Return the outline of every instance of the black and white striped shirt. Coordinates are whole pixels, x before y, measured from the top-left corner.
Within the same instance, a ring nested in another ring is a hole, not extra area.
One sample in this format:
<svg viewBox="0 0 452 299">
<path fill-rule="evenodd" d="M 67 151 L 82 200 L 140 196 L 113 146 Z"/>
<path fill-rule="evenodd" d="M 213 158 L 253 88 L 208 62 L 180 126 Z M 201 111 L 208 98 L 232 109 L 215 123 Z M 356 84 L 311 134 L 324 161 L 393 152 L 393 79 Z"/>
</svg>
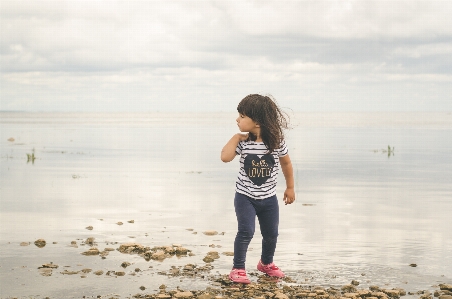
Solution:
<svg viewBox="0 0 452 299">
<path fill-rule="evenodd" d="M 283 140 L 279 149 L 275 149 L 272 153 L 268 153 L 268 149 L 263 142 L 247 141 L 240 141 L 236 149 L 236 154 L 240 155 L 240 168 L 236 184 L 236 192 L 246 195 L 254 199 L 264 199 L 272 196 L 276 194 L 276 186 L 279 167 L 279 158 L 288 154 L 288 150 L 285 142 Z"/>
</svg>

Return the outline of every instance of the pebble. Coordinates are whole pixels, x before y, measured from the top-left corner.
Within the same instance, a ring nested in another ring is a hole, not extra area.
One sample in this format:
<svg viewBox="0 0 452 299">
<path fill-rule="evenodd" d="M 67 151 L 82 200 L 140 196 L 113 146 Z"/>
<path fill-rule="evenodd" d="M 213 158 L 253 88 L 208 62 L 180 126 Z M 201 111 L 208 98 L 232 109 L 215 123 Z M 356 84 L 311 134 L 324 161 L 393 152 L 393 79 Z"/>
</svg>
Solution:
<svg viewBox="0 0 452 299">
<path fill-rule="evenodd" d="M 34 243 L 37 247 L 41 248 L 45 247 L 46 243 L 47 242 L 43 239 L 39 239 L 34 242 Z"/>
<path fill-rule="evenodd" d="M 47 264 L 43 264 L 40 268 L 39 266 L 38 269 L 45 268 L 55 269 L 59 267 L 58 265 L 51 263 Z"/>
<path fill-rule="evenodd" d="M 206 231 L 202 233 L 209 236 L 217 235 L 218 233 L 217 231 L 211 230 L 210 231 Z"/>
<path fill-rule="evenodd" d="M 85 244 L 92 245 L 94 245 L 94 242 L 95 238 L 93 237 L 89 237 L 85 240 Z"/>
<path fill-rule="evenodd" d="M 100 255 L 98 254 L 100 253 L 99 250 L 95 247 L 90 248 L 89 250 L 82 253 L 81 254 L 88 256 Z"/>
<path fill-rule="evenodd" d="M 219 252 L 214 251 L 210 251 L 210 253 L 209 251 L 205 257 L 204 257 L 203 261 L 207 263 L 211 263 L 212 262 L 216 259 L 220 258 L 219 254 L 217 253 Z"/>
<path fill-rule="evenodd" d="M 123 262 L 121 265 L 121 267 L 126 268 L 132 264 L 129 262 Z"/>
<path fill-rule="evenodd" d="M 440 290 L 445 290 L 452 291 L 452 284 L 439 284 Z"/>
<path fill-rule="evenodd" d="M 193 293 L 189 291 L 185 291 L 187 292 L 179 292 L 175 293 L 173 297 L 178 298 L 189 298 L 193 297 Z"/>
</svg>

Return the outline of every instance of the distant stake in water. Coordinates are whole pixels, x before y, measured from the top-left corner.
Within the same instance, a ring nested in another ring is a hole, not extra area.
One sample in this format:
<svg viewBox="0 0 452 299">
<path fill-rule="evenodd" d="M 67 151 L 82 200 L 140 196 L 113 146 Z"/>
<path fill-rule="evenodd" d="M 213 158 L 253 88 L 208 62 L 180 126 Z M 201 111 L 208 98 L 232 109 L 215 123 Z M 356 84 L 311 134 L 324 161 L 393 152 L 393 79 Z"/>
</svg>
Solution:
<svg viewBox="0 0 452 299">
<path fill-rule="evenodd" d="M 394 156 L 394 148 L 393 146 L 391 150 L 391 148 L 388 144 L 388 152 L 387 150 L 388 154 L 388 159 L 391 155 Z"/>
<path fill-rule="evenodd" d="M 34 154 L 34 150 L 35 151 L 33 148 L 32 153 L 33 154 L 28 154 L 27 152 L 26 156 L 27 154 L 27 162 L 28 164 L 31 160 L 32 164 L 34 164 L 34 161 L 36 158 Z"/>
<path fill-rule="evenodd" d="M 386 149 L 382 149 L 381 152 L 383 153 L 387 153 L 388 155 L 388 159 L 391 155 L 394 156 L 394 147 L 391 148 L 388 144 L 388 147 L 386 151 Z M 378 150 L 374 150 L 374 152 L 379 152 Z"/>
</svg>

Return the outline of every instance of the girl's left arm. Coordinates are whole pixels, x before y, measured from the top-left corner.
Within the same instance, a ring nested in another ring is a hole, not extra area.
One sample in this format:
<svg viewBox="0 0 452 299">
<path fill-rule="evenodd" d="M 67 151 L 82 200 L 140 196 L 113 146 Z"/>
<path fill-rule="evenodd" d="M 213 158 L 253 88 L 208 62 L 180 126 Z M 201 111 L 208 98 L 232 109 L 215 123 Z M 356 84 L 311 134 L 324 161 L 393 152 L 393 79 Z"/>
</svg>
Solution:
<svg viewBox="0 0 452 299">
<path fill-rule="evenodd" d="M 286 182 L 286 189 L 284 193 L 284 197 L 283 199 L 286 205 L 289 204 L 293 203 L 295 200 L 294 182 L 293 169 L 291 161 L 289 155 L 285 155 L 285 156 L 279 158 L 280 163 L 282 171 L 284 175 Z"/>
</svg>

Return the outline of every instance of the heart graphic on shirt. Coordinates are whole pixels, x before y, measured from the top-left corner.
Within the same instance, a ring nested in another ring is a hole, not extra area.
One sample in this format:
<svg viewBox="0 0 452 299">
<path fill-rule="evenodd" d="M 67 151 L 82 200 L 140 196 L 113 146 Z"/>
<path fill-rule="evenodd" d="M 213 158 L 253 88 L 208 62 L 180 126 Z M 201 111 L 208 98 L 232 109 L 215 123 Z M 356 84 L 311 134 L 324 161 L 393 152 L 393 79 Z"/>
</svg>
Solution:
<svg viewBox="0 0 452 299">
<path fill-rule="evenodd" d="M 246 174 L 249 178 L 255 185 L 260 186 L 266 182 L 271 176 L 272 170 L 275 164 L 274 157 L 270 154 L 266 154 L 260 157 L 255 154 L 250 154 L 245 157 L 244 162 L 244 167 Z"/>
</svg>

